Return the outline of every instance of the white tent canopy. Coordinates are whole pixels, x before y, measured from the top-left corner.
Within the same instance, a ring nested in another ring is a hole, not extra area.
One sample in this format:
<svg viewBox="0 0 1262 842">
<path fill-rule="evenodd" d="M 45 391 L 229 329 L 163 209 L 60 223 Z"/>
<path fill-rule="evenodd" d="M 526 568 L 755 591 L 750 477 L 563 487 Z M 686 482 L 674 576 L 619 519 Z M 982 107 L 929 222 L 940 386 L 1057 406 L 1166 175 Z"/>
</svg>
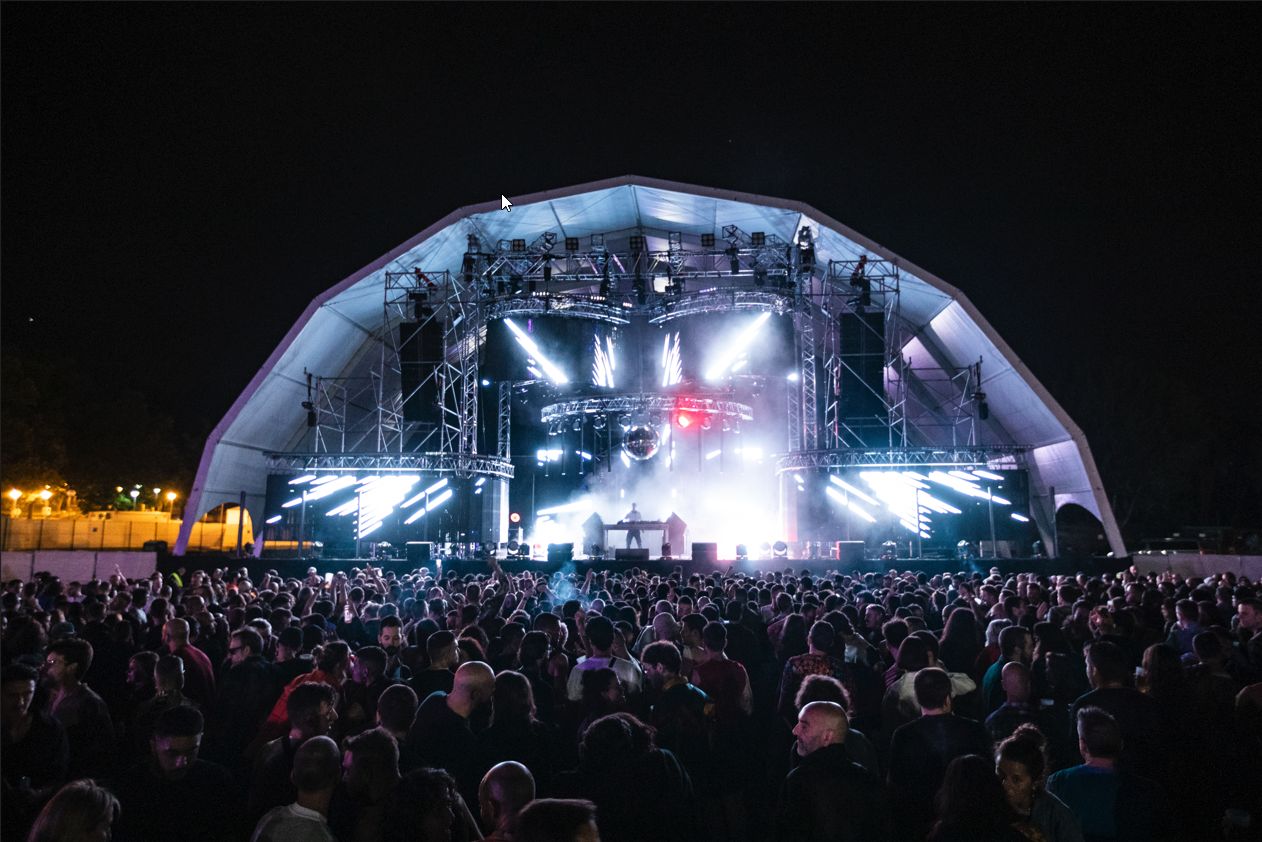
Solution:
<svg viewBox="0 0 1262 842">
<path fill-rule="evenodd" d="M 936 365 L 947 375 L 984 359 L 982 386 L 991 409 L 984 436 L 991 443 L 1029 446 L 1031 507 L 1046 541 L 1054 510 L 1073 502 L 1100 518 L 1113 553 L 1125 556 L 1125 549 L 1084 435 L 961 291 L 808 206 L 797 202 L 625 175 L 614 179 L 513 198 L 512 211 L 502 211 L 499 198 L 454 212 L 327 290 L 312 301 L 209 436 L 188 501 L 176 553 L 185 551 L 193 522 L 221 503 L 237 503 L 244 492 L 248 511 L 257 525 L 262 517 L 267 479 L 266 453 L 296 449 L 306 433 L 306 371 L 340 377 L 355 371 L 375 347 L 382 325 L 384 272 L 459 269 L 470 233 L 488 245 L 505 238 L 532 240 L 549 230 L 564 238 L 637 231 L 649 238 L 649 248 L 663 247 L 670 232 L 718 234 L 725 225 L 774 234 L 791 243 L 803 225 L 813 228 L 818 260 L 854 260 L 864 254 L 896 263 L 901 279 L 900 313 L 915 336 L 903 349 L 918 371 Z"/>
</svg>

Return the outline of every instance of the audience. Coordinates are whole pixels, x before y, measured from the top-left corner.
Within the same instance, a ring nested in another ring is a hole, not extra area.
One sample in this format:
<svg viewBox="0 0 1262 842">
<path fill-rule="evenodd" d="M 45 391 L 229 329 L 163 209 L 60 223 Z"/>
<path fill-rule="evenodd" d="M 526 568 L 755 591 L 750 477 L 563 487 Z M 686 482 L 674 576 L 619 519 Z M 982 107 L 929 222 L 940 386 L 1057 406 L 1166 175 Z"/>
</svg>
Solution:
<svg viewBox="0 0 1262 842">
<path fill-rule="evenodd" d="M 1262 795 L 1252 773 L 1262 749 L 1262 605 L 1257 584 L 1233 573 L 1190 579 L 1174 574 L 919 573 L 674 571 L 657 575 L 643 570 L 508 574 L 494 561 L 481 573 L 363 568 L 297 577 L 223 570 L 65 583 L 49 575 L 1 583 L 0 834 L 16 840 L 337 840 L 341 842 L 582 840 L 1028 840 L 1032 841 L 1212 839 L 1262 823 Z"/>
</svg>

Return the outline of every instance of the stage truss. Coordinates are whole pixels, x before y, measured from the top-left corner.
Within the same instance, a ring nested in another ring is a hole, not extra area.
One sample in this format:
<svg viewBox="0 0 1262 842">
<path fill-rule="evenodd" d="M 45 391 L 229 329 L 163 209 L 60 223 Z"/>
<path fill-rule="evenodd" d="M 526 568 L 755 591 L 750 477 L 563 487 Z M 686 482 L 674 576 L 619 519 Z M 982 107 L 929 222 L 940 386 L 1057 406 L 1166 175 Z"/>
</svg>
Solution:
<svg viewBox="0 0 1262 842">
<path fill-rule="evenodd" d="M 983 464 L 998 455 L 1017 456 L 978 446 L 979 362 L 956 371 L 938 359 L 923 369 L 901 355 L 913 332 L 901 316 L 899 270 L 893 261 L 861 259 L 817 262 L 812 229 L 804 226 L 792 243 L 772 235 L 725 226 L 720 236 L 669 234 L 664 238 L 637 231 L 578 239 L 545 232 L 532 240 L 501 240 L 486 248 L 473 223 L 461 266 L 383 272 L 383 321 L 374 333 L 372 359 L 360 357 L 351 367 L 353 374 L 309 374 L 307 410 L 312 433 L 308 452 L 269 454 L 271 470 L 416 470 L 511 479 L 511 401 L 516 383 L 499 383 L 492 456 L 479 455 L 479 355 L 490 323 L 508 316 L 556 316 L 623 325 L 638 317 L 656 324 L 705 313 L 766 312 L 792 316 L 799 369 L 785 408 L 789 451 L 779 460 L 778 472 L 859 464 L 931 464 L 943 447 L 920 447 L 926 442 L 948 442 L 944 464 Z M 872 391 L 879 402 L 880 447 L 860 437 L 843 415 L 840 395 L 843 372 L 857 376 L 861 367 L 841 341 L 843 316 L 879 313 L 884 316 L 880 342 L 885 381 Z M 685 408 L 707 415 L 750 421 L 749 406 L 699 397 L 686 407 L 672 395 L 646 394 L 559 401 L 544 408 L 540 420 L 549 423 L 646 411 L 666 414 Z M 404 348 L 423 331 L 441 331 L 441 357 L 404 393 Z M 438 396 L 435 417 L 427 421 L 409 420 L 404 407 L 421 392 Z"/>
</svg>

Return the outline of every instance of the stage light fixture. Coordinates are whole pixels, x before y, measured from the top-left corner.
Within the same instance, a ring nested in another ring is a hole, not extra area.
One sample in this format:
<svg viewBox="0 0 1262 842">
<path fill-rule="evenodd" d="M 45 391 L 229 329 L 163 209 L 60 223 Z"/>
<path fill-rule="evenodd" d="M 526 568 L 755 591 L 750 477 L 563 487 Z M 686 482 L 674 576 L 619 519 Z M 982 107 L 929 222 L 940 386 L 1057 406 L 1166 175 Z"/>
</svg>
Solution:
<svg viewBox="0 0 1262 842">
<path fill-rule="evenodd" d="M 580 432 L 583 428 L 583 421 L 581 417 L 574 419 L 572 426 L 572 430 L 575 432 Z"/>
<path fill-rule="evenodd" d="M 755 231 L 750 234 L 751 245 L 757 248 L 765 247 L 766 241 L 766 237 L 765 232 Z"/>
<path fill-rule="evenodd" d="M 604 430 L 607 426 L 607 416 L 600 414 L 593 419 L 593 428 L 596 430 Z"/>
<path fill-rule="evenodd" d="M 725 418 L 724 417 L 721 428 L 723 432 L 730 432 L 731 426 L 729 419 Z"/>
<path fill-rule="evenodd" d="M 517 253 L 526 252 L 526 241 L 523 239 L 511 239 L 510 250 Z"/>
<path fill-rule="evenodd" d="M 700 243 L 702 248 L 713 248 L 715 245 L 715 235 L 711 232 L 710 232 L 700 234 Z"/>
<path fill-rule="evenodd" d="M 686 429 L 693 425 L 693 418 L 689 413 L 680 411 L 677 415 L 677 424 L 682 429 Z"/>
<path fill-rule="evenodd" d="M 736 544 L 736 556 L 737 560 L 748 560 L 749 553 L 745 544 Z"/>
<path fill-rule="evenodd" d="M 773 557 L 779 559 L 787 558 L 788 552 L 788 544 L 782 540 L 777 540 L 771 546 Z"/>
<path fill-rule="evenodd" d="M 629 247 L 632 252 L 642 252 L 646 250 L 646 238 L 641 235 L 632 235 L 629 239 Z"/>
<path fill-rule="evenodd" d="M 618 422 L 619 426 L 625 431 L 631 427 L 631 418 L 628 414 L 624 414 L 619 417 Z"/>
<path fill-rule="evenodd" d="M 578 251 L 580 247 L 578 237 L 570 237 L 568 236 L 564 238 L 565 250 L 569 253 L 573 253 Z"/>
<path fill-rule="evenodd" d="M 712 420 L 711 416 L 707 413 L 702 419 L 700 426 L 703 431 L 709 431 L 712 427 Z"/>
</svg>

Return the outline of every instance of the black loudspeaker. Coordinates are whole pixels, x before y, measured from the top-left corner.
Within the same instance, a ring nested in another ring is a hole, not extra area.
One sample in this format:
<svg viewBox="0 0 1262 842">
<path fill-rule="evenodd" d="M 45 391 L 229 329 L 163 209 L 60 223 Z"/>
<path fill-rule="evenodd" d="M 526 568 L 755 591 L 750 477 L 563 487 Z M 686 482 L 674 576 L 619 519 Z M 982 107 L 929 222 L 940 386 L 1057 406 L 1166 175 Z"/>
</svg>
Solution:
<svg viewBox="0 0 1262 842">
<path fill-rule="evenodd" d="M 432 554 L 432 542 L 410 541 L 406 543 L 406 558 L 409 564 L 416 566 L 424 565 L 430 562 Z"/>
<path fill-rule="evenodd" d="M 615 561 L 634 561 L 647 562 L 650 557 L 648 548 L 617 548 L 614 555 Z"/>
<path fill-rule="evenodd" d="M 422 324 L 406 322 L 398 326 L 398 338 L 404 419 L 410 421 L 437 424 L 440 420 L 438 381 L 434 374 L 443 359 L 443 326 L 436 318 Z"/>
<path fill-rule="evenodd" d="M 864 541 L 837 541 L 836 546 L 837 560 L 842 564 L 858 564 L 864 560 Z"/>
<path fill-rule="evenodd" d="M 839 319 L 840 343 L 839 354 L 843 363 L 839 373 L 839 415 L 851 429 L 857 432 L 866 446 L 877 447 L 888 443 L 888 411 L 884 403 L 885 333 L 885 315 L 883 309 L 869 312 L 845 313 Z"/>
<path fill-rule="evenodd" d="M 691 558 L 694 562 L 699 561 L 714 562 L 718 562 L 718 554 L 717 543 L 708 543 L 692 542 Z"/>
<path fill-rule="evenodd" d="M 547 546 L 547 559 L 549 563 L 565 563 L 573 561 L 573 543 L 554 543 Z"/>
</svg>

